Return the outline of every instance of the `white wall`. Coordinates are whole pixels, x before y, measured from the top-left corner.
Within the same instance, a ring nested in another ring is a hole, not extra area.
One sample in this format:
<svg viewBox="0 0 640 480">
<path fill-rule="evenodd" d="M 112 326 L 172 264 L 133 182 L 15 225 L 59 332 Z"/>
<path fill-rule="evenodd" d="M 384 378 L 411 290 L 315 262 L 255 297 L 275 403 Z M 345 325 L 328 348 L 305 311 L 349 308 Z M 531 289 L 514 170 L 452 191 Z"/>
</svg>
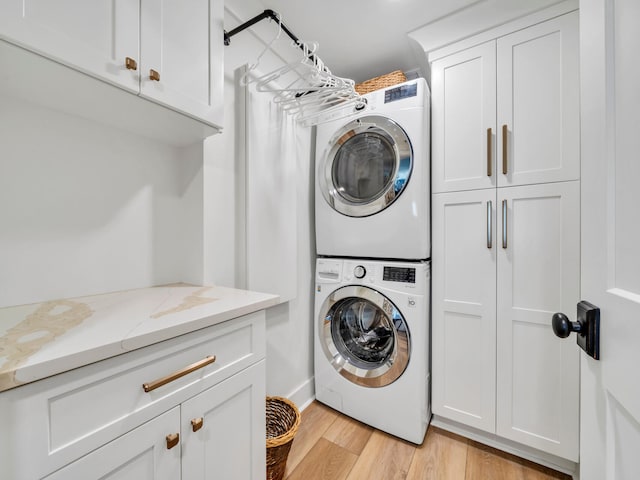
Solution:
<svg viewBox="0 0 640 480">
<path fill-rule="evenodd" d="M 245 178 L 245 144 L 243 116 L 244 100 L 243 89 L 237 87 L 236 70 L 245 64 L 254 62 L 264 47 L 264 42 L 250 30 L 233 37 L 231 45 L 225 48 L 225 127 L 222 134 L 208 139 L 205 143 L 204 175 L 205 179 L 205 279 L 215 283 L 245 288 L 247 284 L 247 270 L 255 266 L 246 264 L 246 246 L 245 232 L 252 229 L 246 225 Z M 313 293 L 313 277 L 315 257 L 315 242 L 312 195 L 313 181 L 309 145 L 302 140 L 296 161 L 296 252 L 294 268 L 272 272 L 275 276 L 291 269 L 295 273 L 296 297 L 267 311 L 267 394 L 291 397 L 300 406 L 313 397 L 313 343 L 312 339 Z M 246 2 L 230 1 L 225 6 L 225 27 L 228 31 L 258 13 L 262 9 L 247 9 Z M 299 54 L 285 41 L 275 48 L 280 55 L 267 52 L 261 60 L 259 68 L 264 72 L 283 64 L 285 58 Z M 277 31 L 274 25 L 264 21 L 257 30 L 268 43 Z M 274 168 L 279 168 L 278 159 L 264 158 L 265 163 L 270 161 Z"/>
<path fill-rule="evenodd" d="M 199 149 L 176 149 L 117 129 L 51 110 L 14 98 L 0 96 L 0 125 L 0 306 L 6 306 L 141 287 L 179 281 L 201 281 L 202 243 L 200 158 Z"/>
</svg>

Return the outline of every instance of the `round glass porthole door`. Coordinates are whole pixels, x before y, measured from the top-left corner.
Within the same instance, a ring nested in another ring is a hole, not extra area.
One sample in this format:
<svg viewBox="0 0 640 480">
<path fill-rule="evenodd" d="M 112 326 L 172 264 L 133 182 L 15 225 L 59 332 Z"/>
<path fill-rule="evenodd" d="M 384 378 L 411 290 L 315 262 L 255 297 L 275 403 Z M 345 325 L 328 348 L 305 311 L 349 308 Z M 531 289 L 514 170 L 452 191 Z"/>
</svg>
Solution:
<svg viewBox="0 0 640 480">
<path fill-rule="evenodd" d="M 382 387 L 390 384 L 400 377 L 408 365 L 410 353 L 410 336 L 405 320 L 393 303 L 382 294 L 371 288 L 360 286 L 346 286 L 335 291 L 325 301 L 320 312 L 319 325 L 320 343 L 329 362 L 341 375 L 356 384 L 369 387 Z"/>
<path fill-rule="evenodd" d="M 347 216 L 360 217 L 376 214 L 391 205 L 401 194 L 408 182 L 411 174 L 413 159 L 411 144 L 404 130 L 395 122 L 388 118 L 375 115 L 369 115 L 351 121 L 342 127 L 334 136 L 329 143 L 318 178 L 324 198 L 335 210 Z"/>
</svg>

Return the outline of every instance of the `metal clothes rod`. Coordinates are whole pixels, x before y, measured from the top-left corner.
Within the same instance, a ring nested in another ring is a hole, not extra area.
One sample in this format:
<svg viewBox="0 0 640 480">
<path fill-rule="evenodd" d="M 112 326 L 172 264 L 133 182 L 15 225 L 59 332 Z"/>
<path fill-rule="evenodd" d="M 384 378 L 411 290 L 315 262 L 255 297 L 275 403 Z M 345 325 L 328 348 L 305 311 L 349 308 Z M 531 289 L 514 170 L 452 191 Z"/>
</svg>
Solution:
<svg viewBox="0 0 640 480">
<path fill-rule="evenodd" d="M 299 38 L 283 23 L 280 20 L 279 14 L 270 9 L 266 9 L 260 14 L 254 17 L 237 27 L 228 32 L 224 30 L 224 42 L 225 46 L 229 46 L 231 37 L 252 26 L 261 20 L 269 18 L 279 23 L 280 27 L 296 44 L 301 50 L 305 51 L 305 44 L 299 40 Z M 313 62 L 317 61 L 315 54 L 311 54 L 309 57 Z"/>
</svg>

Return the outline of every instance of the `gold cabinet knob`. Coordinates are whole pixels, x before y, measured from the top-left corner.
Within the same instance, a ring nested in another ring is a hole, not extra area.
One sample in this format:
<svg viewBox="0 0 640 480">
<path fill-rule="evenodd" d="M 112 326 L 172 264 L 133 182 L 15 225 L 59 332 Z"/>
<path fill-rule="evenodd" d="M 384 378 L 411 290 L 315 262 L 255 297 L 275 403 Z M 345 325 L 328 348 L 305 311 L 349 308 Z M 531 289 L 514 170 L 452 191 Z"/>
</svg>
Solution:
<svg viewBox="0 0 640 480">
<path fill-rule="evenodd" d="M 167 449 L 170 449 L 176 446 L 179 442 L 179 433 L 173 433 L 166 436 L 166 441 Z"/>
<path fill-rule="evenodd" d="M 129 57 L 126 57 L 125 61 L 125 65 L 127 69 L 132 70 L 137 70 L 137 62 L 133 59 Z"/>
<path fill-rule="evenodd" d="M 193 419 L 192 418 L 191 423 L 193 432 L 197 432 L 199 430 L 203 427 L 203 418 L 201 417 Z"/>
<path fill-rule="evenodd" d="M 156 70 L 150 69 L 149 78 L 153 81 L 160 81 L 160 74 Z"/>
</svg>

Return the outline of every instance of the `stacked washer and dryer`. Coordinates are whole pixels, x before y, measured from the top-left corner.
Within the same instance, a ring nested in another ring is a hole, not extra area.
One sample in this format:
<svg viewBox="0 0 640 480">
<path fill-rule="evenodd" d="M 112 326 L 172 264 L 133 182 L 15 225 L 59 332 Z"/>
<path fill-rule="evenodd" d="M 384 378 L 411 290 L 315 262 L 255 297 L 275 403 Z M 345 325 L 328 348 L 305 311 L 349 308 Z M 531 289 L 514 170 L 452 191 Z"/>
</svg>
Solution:
<svg viewBox="0 0 640 480">
<path fill-rule="evenodd" d="M 357 420 L 417 444 L 422 443 L 430 417 L 429 388 L 430 278 L 430 228 L 429 91 L 425 79 L 417 79 L 365 95 L 367 102 L 364 108 L 338 111 L 317 126 L 315 200 L 317 262 L 315 278 L 315 384 L 317 400 Z"/>
</svg>

